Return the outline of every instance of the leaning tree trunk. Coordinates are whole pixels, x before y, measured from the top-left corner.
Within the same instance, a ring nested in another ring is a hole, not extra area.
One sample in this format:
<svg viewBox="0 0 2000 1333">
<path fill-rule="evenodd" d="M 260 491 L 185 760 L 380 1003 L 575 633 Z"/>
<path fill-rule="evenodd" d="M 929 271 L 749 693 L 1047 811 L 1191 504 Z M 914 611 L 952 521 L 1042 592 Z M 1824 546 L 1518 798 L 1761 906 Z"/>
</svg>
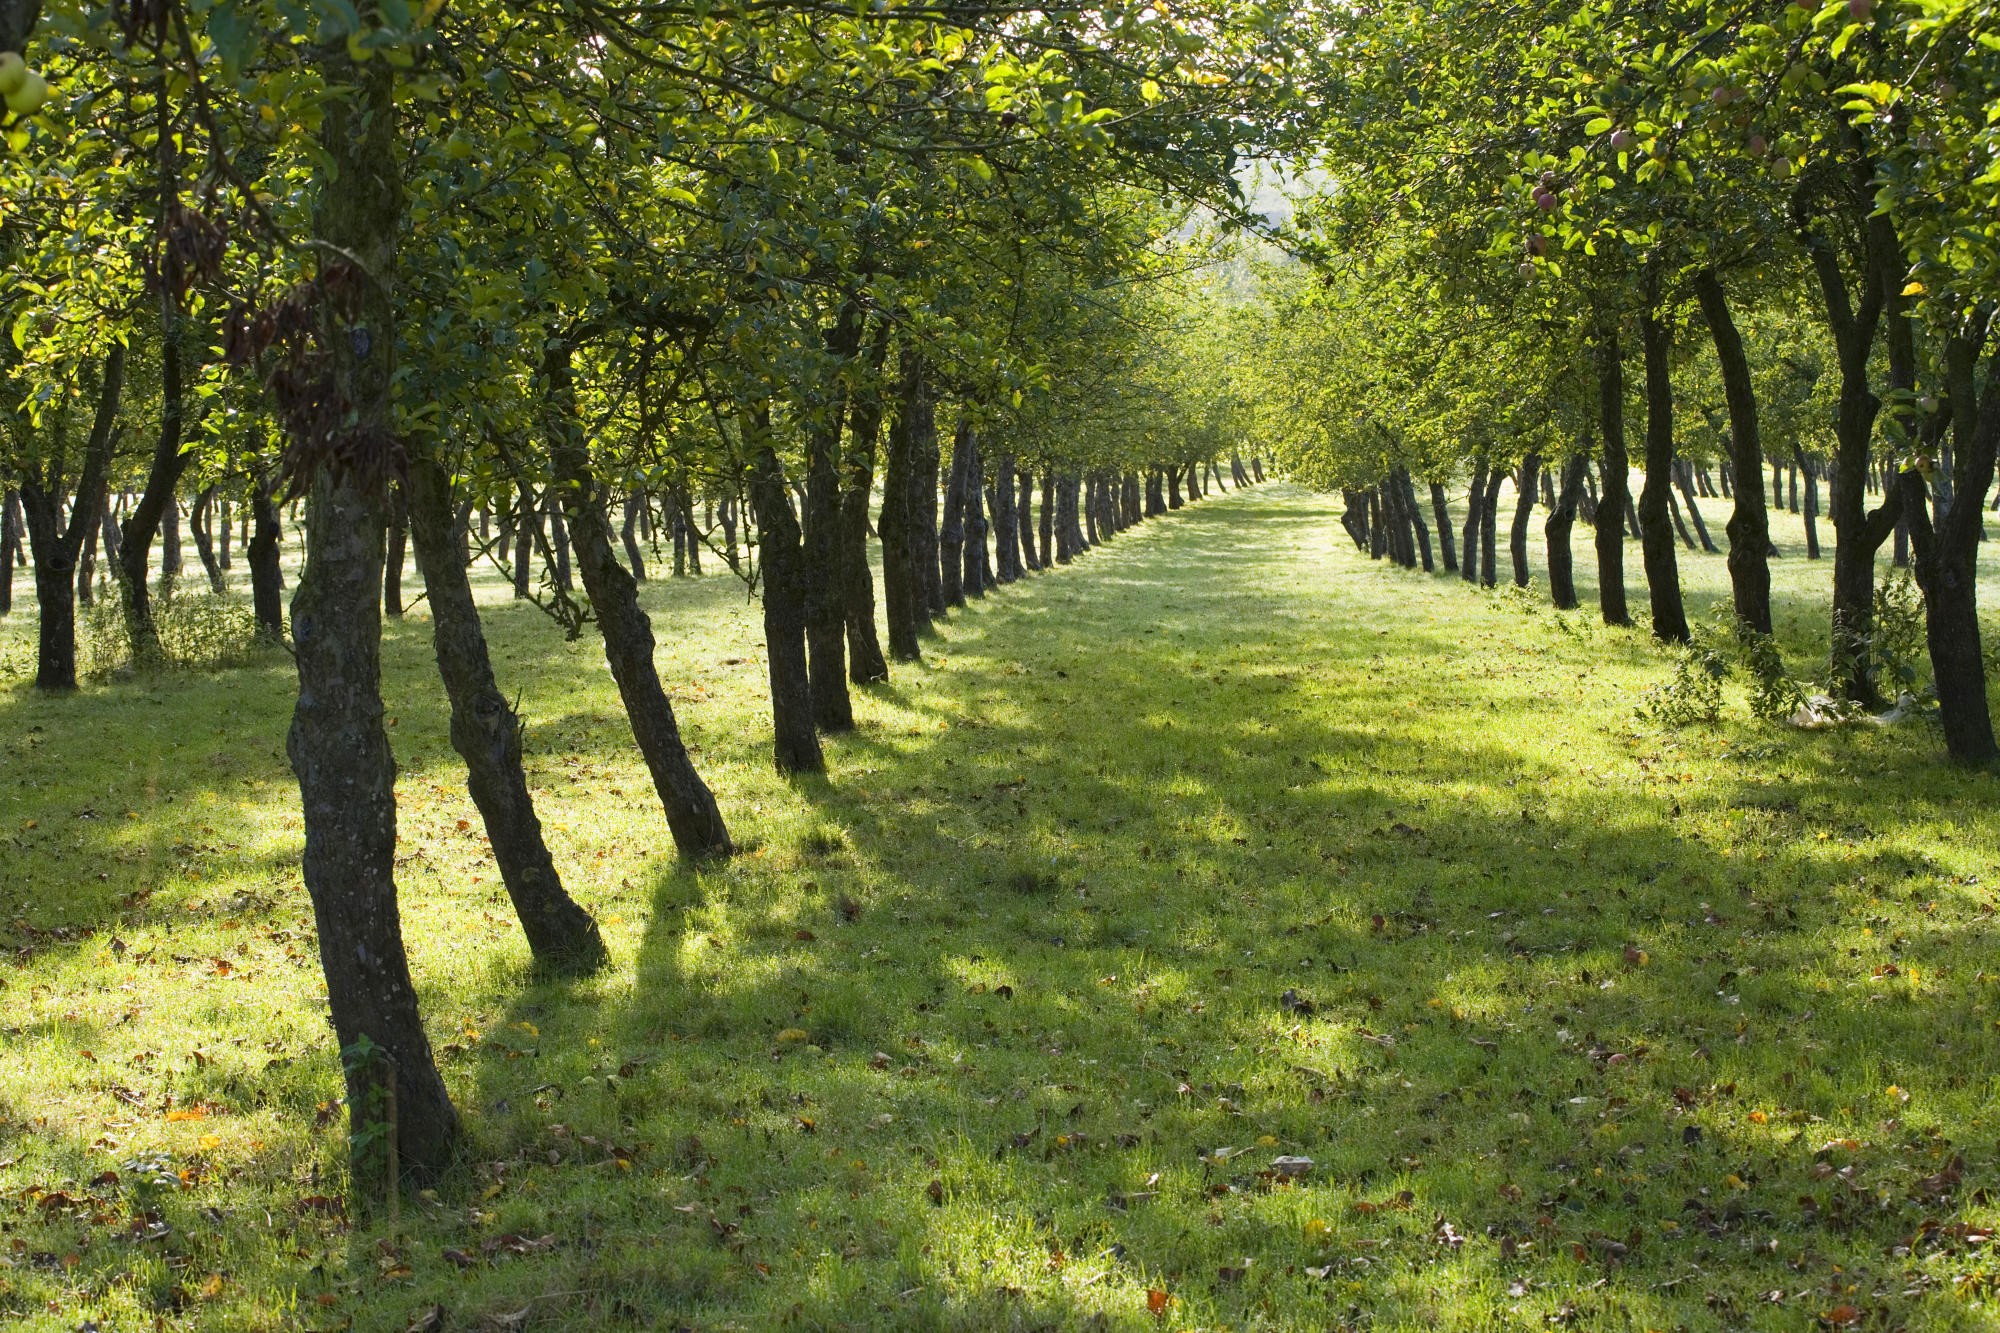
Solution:
<svg viewBox="0 0 2000 1333">
<path fill-rule="evenodd" d="M 217 557 L 213 517 L 218 506 L 217 487 L 211 485 L 199 495 L 190 513 L 190 527 L 197 554 L 212 593 L 219 596 L 225 592 L 224 570 L 227 565 Z M 228 531 L 224 518 L 223 532 Z"/>
<path fill-rule="evenodd" d="M 1524 458 L 1517 477 L 1517 504 L 1511 528 L 1509 545 L 1514 585 L 1526 589 L 1530 580 L 1527 546 L 1528 528 L 1538 492 L 1541 462 L 1539 453 L 1531 450 Z"/>
<path fill-rule="evenodd" d="M 1581 449 L 1565 463 L 1556 502 L 1545 525 L 1552 604 L 1559 610 L 1573 610 L 1578 604 L 1574 581 L 1571 541 L 1572 532 L 1589 467 L 1587 451 Z"/>
<path fill-rule="evenodd" d="M 1020 560 L 1025 571 L 1040 571 L 1044 562 L 1044 555 L 1036 549 L 1033 505 L 1033 475 L 1025 469 L 1018 474 L 1017 519 L 1016 526 L 1020 547 Z"/>
<path fill-rule="evenodd" d="M 469 791 L 479 811 L 498 871 L 537 964 L 558 973 L 583 975 L 600 967 L 610 957 L 593 918 L 565 891 L 545 841 L 523 769 L 520 719 L 497 685 L 469 578 L 465 531 L 453 512 L 451 477 L 430 444 L 413 440 L 404 491 L 407 522 L 431 611 L 434 651 L 451 710 L 450 738 L 467 769 Z"/>
<path fill-rule="evenodd" d="M 1427 573 L 1435 573 L 1430 533 L 1416 497 L 1413 481 L 1407 469 L 1400 467 L 1396 471 L 1396 481 L 1400 488 L 1401 500 L 1411 520 L 1419 546 L 1422 569 Z M 1247 485 L 1247 474 L 1242 474 L 1240 460 L 1235 468 L 1242 477 L 1240 484 Z M 1448 549 L 1449 537 L 1448 529 L 1441 529 L 1441 535 Z"/>
<path fill-rule="evenodd" d="M 620 531 L 629 566 L 635 582 L 644 583 L 647 577 L 645 563 L 637 529 L 640 515 L 647 502 L 642 492 L 635 491 L 627 495 L 624 504 L 624 515 Z"/>
<path fill-rule="evenodd" d="M 1699 539 L 1701 549 L 1708 553 L 1717 553 L 1718 549 L 1711 538 L 1698 505 L 1692 465 L 1686 459 L 1677 461 L 1674 472 L 1674 482 L 1680 493 L 1687 514 Z"/>
<path fill-rule="evenodd" d="M 1645 479 L 1638 502 L 1643 559 L 1648 583 L 1653 634 L 1665 643 L 1685 644 L 1691 639 L 1678 577 L 1677 554 L 1668 503 L 1674 459 L 1673 400 L 1670 365 L 1672 332 L 1655 308 L 1641 315 L 1647 413 L 1645 441 Z"/>
<path fill-rule="evenodd" d="M 552 339 L 544 358 L 550 456 L 584 585 L 600 629 L 608 662 L 640 749 L 646 761 L 680 855 L 689 858 L 732 853 L 733 846 L 713 794 L 692 765 L 654 661 L 655 642 L 649 618 L 639 604 L 636 583 L 614 554 L 608 518 L 590 470 L 590 461 L 577 406 L 569 345 Z"/>
<path fill-rule="evenodd" d="M 826 766 L 814 714 L 807 639 L 807 611 L 802 533 L 780 463 L 769 438 L 768 415 L 760 410 L 751 424 L 750 498 L 758 523 L 764 625 L 773 717 L 774 760 L 780 773 L 823 773 Z"/>
<path fill-rule="evenodd" d="M 1446 492 L 1442 484 L 1434 481 L 1429 484 L 1430 496 L 1436 523 L 1443 566 L 1446 573 L 1458 572 L 1458 565 Z"/>
<path fill-rule="evenodd" d="M 403 214 L 393 66 L 381 59 L 359 67 L 337 45 L 321 54 L 329 85 L 356 88 L 355 97 L 328 99 L 319 134 L 329 182 L 319 192 L 316 233 L 333 254 L 349 256 L 363 268 L 345 317 L 322 308 L 333 393 L 347 405 L 338 455 L 379 464 L 348 468 L 327 457 L 312 462 L 306 559 L 291 608 L 299 693 L 286 747 L 300 786 L 305 829 L 304 880 L 313 905 L 330 1009 L 345 1071 L 353 1194 L 367 1200 L 397 1191 L 402 1173 L 434 1179 L 454 1164 L 461 1138 L 459 1120 L 436 1068 L 407 965 L 397 906 L 395 764 L 383 720 L 380 686 L 381 590 L 385 521 L 380 489 L 392 449 L 396 240 Z M 139 548 L 147 524 L 128 525 L 126 541 Z"/>
<path fill-rule="evenodd" d="M 1167 501 L 1169 511 L 1183 508 L 1183 501 L 1180 484 L 1181 478 L 1179 467 L 1175 465 L 1166 469 Z"/>
<path fill-rule="evenodd" d="M 129 643 L 134 661 L 152 661 L 160 655 L 160 643 L 146 577 L 151 548 L 163 522 L 174 509 L 174 492 L 191 458 L 183 449 L 185 414 L 184 372 L 180 342 L 181 319 L 173 294 L 161 294 L 161 378 L 162 414 L 146 484 L 132 511 L 122 524 L 117 569 Z M 163 561 L 163 591 L 172 585 Z"/>
<path fill-rule="evenodd" d="M 1598 333 L 1595 350 L 1597 367 L 1602 458 L 1600 495 L 1594 534 L 1600 585 L 1600 612 L 1605 625 L 1630 625 L 1624 582 L 1623 549 L 1624 535 L 1623 516 L 1629 502 L 1629 462 L 1625 441 L 1623 360 L 1616 330 L 1606 328 Z"/>
<path fill-rule="evenodd" d="M 1730 547 L 1727 559 L 1737 620 L 1760 634 L 1773 631 L 1768 556 L 1770 545 L 1768 518 L 1761 486 L 1762 453 L 1759 415 L 1750 365 L 1719 277 L 1710 269 L 1696 275 L 1695 289 L 1716 350 L 1730 419 L 1730 456 L 1724 473 L 1725 491 L 1731 491 L 1734 508 L 1726 529 Z"/>
</svg>

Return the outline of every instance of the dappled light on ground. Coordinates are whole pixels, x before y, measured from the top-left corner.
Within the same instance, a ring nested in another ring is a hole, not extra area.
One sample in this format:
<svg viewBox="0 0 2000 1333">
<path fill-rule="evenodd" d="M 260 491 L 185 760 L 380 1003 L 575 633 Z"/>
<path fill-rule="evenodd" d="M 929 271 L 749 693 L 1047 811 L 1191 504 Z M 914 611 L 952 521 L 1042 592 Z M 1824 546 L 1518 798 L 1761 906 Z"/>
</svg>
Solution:
<svg viewBox="0 0 2000 1333">
<path fill-rule="evenodd" d="M 1805 735 L 1736 719 L 1674 734 L 1634 720 L 1633 703 L 1666 666 L 1644 636 L 1361 560 L 1324 499 L 1277 486 L 1201 504 L 954 616 L 923 665 L 858 698 L 861 732 L 831 745 L 832 780 L 786 783 L 770 773 L 757 613 L 729 579 L 648 584 L 666 680 L 746 852 L 724 866 L 679 867 L 593 641 L 567 644 L 531 611 L 489 605 L 502 688 L 523 694 L 531 781 L 569 886 L 604 924 L 617 966 L 585 983 L 534 979 L 449 749 L 420 617 L 391 635 L 388 692 L 399 758 L 405 927 L 434 1042 L 475 1144 L 462 1177 L 370 1229 L 346 1224 L 336 1069 L 296 858 L 300 827 L 281 745 L 290 702 L 283 670 L 94 687 L 72 700 L 0 696 L 0 935 L 10 952 L 0 1057 L 0 1313 L 29 1327 L 401 1328 L 439 1307 L 448 1327 L 939 1328 L 1979 1328 L 1992 1320 L 1995 1044 L 1995 782 L 1945 769 L 1928 726 Z M 1778 610 L 1811 624 L 1824 568 L 1798 565 Z M 1727 585 L 1718 558 L 1688 560 L 1691 603 Z"/>
</svg>

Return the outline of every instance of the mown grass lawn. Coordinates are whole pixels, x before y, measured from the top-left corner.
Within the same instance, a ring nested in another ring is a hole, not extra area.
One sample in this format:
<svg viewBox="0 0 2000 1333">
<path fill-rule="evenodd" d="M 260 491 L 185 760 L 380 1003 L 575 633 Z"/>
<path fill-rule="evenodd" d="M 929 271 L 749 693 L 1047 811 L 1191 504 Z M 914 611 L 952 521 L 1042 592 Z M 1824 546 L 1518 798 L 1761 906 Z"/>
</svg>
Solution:
<svg viewBox="0 0 2000 1333">
<path fill-rule="evenodd" d="M 1751 722 L 1737 700 L 1722 725 L 1668 733 L 1634 719 L 1634 700 L 1667 666 L 1645 637 L 1358 558 L 1325 499 L 1278 486 L 1200 504 L 952 618 L 924 665 L 858 700 L 861 733 L 831 745 L 832 782 L 789 785 L 769 772 L 758 615 L 732 579 L 649 584 L 666 678 L 746 854 L 698 871 L 679 867 L 594 642 L 567 643 L 531 609 L 490 606 L 499 673 L 527 711 L 531 777 L 569 886 L 604 921 L 616 966 L 580 985 L 534 980 L 449 749 L 421 611 L 390 635 L 388 692 L 402 774 L 402 894 L 411 957 L 445 1073 L 476 1145 L 462 1178 L 367 1226 L 348 1224 L 336 1072 L 297 857 L 301 828 L 282 751 L 292 677 L 283 653 L 212 680 L 166 675 L 45 701 L 11 682 L 0 703 L 0 1318 L 26 1329 L 283 1328 L 1975 1329 L 2000 1323 L 2000 1205 L 2000 960 L 1994 959 L 2000 787 L 1945 767 L 1928 723 L 1812 734 Z M 1781 623 L 1802 666 L 1815 650 L 1829 565 L 1779 564 Z M 1686 566 L 1696 608 L 1727 589 L 1719 556 Z"/>
</svg>

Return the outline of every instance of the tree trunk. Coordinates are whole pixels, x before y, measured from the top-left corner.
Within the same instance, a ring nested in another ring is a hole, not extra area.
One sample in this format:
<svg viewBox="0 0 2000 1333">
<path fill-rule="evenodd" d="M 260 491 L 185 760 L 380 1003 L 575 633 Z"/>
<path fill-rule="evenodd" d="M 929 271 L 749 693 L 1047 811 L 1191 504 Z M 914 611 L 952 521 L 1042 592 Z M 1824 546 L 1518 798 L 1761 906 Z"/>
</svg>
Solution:
<svg viewBox="0 0 2000 1333">
<path fill-rule="evenodd" d="M 1497 582 L 1496 558 L 1497 552 L 1497 506 L 1500 490 L 1508 475 L 1503 469 L 1490 468 L 1488 474 L 1486 491 L 1481 501 L 1480 515 L 1481 587 L 1494 588 Z"/>
<path fill-rule="evenodd" d="M 1571 542 L 1572 532 L 1589 467 L 1587 445 L 1565 463 L 1556 505 L 1552 509 L 1545 525 L 1552 604 L 1559 610 L 1572 610 L 1579 604 L 1574 583 Z"/>
<path fill-rule="evenodd" d="M 773 717 L 774 761 L 780 773 L 821 773 L 826 767 L 814 713 L 807 641 L 807 615 L 802 534 L 779 460 L 771 443 L 768 414 L 760 409 L 746 428 L 751 448 L 749 490 L 758 525 L 764 625 Z"/>
<path fill-rule="evenodd" d="M 282 535 L 279 511 L 264 480 L 252 482 L 250 506 L 255 527 L 245 550 L 250 572 L 254 614 L 261 634 L 273 642 L 282 642 L 284 637 L 283 580 L 281 567 Z"/>
<path fill-rule="evenodd" d="M 198 496 L 190 514 L 190 527 L 198 558 L 203 567 L 211 592 L 216 595 L 222 595 L 226 588 L 223 571 L 227 567 L 217 556 L 213 520 L 218 506 L 217 488 L 211 485 Z M 221 530 L 227 533 L 227 521 L 225 516 Z"/>
<path fill-rule="evenodd" d="M 854 398 L 841 484 L 840 545 L 841 599 L 850 676 L 854 684 L 869 684 L 888 680 L 890 670 L 877 632 L 874 582 L 868 549 L 869 515 L 884 408 L 878 377 L 887 357 L 889 324 L 883 322 L 869 348 L 870 386 Z"/>
<path fill-rule="evenodd" d="M 1673 526 L 1683 545 L 1690 551 L 1698 549 L 1695 539 L 1684 520 L 1674 486 L 1670 485 L 1667 491 L 1667 498 Z"/>
<path fill-rule="evenodd" d="M 1169 510 L 1177 510 L 1183 506 L 1180 484 L 1181 477 L 1178 465 L 1166 468 L 1167 502 Z"/>
<path fill-rule="evenodd" d="M 1397 476 L 1402 502 L 1410 518 L 1417 538 L 1422 568 L 1427 574 L 1436 572 L 1430 534 L 1416 497 L 1413 480 L 1406 468 L 1397 468 Z M 1447 527 L 1440 533 L 1448 546 L 1449 536 Z M 1247 476 L 1238 485 L 1247 485 Z M 1241 473 L 1241 465 L 1239 461 L 1236 466 Z"/>
<path fill-rule="evenodd" d="M 146 574 L 152 546 L 164 523 L 171 527 L 170 552 L 163 552 L 161 585 L 162 595 L 170 595 L 178 562 L 178 515 L 173 496 L 191 456 L 183 452 L 185 413 L 184 370 L 180 342 L 181 318 L 171 294 L 162 294 L 160 323 L 162 412 L 147 480 L 138 501 L 122 525 L 117 567 L 129 643 L 134 661 L 147 662 L 159 657 L 160 647 Z"/>
<path fill-rule="evenodd" d="M 1062 563 L 1056 553 L 1058 549 L 1055 522 L 1056 506 L 1056 480 L 1054 471 L 1046 465 L 1042 471 L 1042 482 L 1040 494 L 1039 529 L 1039 555 L 1042 568 L 1046 570 L 1054 563 Z"/>
<path fill-rule="evenodd" d="M 570 527 L 554 499 L 554 490 L 545 494 L 542 518 L 545 522 L 554 556 L 553 571 L 555 587 L 560 593 L 567 594 L 573 591 L 572 551 Z"/>
<path fill-rule="evenodd" d="M 1698 537 L 1701 549 L 1708 553 L 1717 553 L 1718 549 L 1711 538 L 1698 505 L 1694 469 L 1684 458 L 1677 463 L 1674 478 L 1678 490 L 1684 503 L 1686 512 Z"/>
<path fill-rule="evenodd" d="M 100 522 L 92 521 L 82 526 L 82 541 L 76 566 L 75 599 L 78 606 L 89 607 L 95 604 L 95 568 Z M 85 514 L 101 513 L 109 498 L 108 490 L 100 492 L 96 503 L 85 507 Z"/>
<path fill-rule="evenodd" d="M 1489 473 L 1489 464 L 1483 451 L 1476 459 L 1467 499 L 1467 514 L 1462 533 L 1463 562 L 1461 572 L 1464 581 L 1477 585 L 1479 581 L 1479 554 L 1480 512 Z"/>
<path fill-rule="evenodd" d="M 646 567 L 637 529 L 639 517 L 647 502 L 642 492 L 634 491 L 625 498 L 621 536 L 630 569 L 635 582 L 643 584 L 646 580 Z"/>
<path fill-rule="evenodd" d="M 39 475 L 32 469 L 20 479 L 20 501 L 34 566 L 39 613 L 36 688 L 46 692 L 65 692 L 77 689 L 74 576 L 85 533 L 97 520 L 94 508 L 98 497 L 104 495 L 116 437 L 115 423 L 124 381 L 126 351 L 122 343 L 114 343 L 104 360 L 96 410 L 67 526 L 62 511 L 66 480 L 61 449 Z M 17 415 L 17 428 L 26 431 L 25 421 Z"/>
<path fill-rule="evenodd" d="M 519 487 L 515 537 L 515 550 L 513 570 L 513 594 L 516 599 L 526 599 L 531 596 L 533 588 L 534 537 L 540 526 L 538 500 L 532 488 L 524 482 Z"/>
<path fill-rule="evenodd" d="M 1446 491 L 1442 484 L 1431 481 L 1429 488 L 1444 570 L 1448 573 L 1457 572 L 1458 565 Z"/>
<path fill-rule="evenodd" d="M 1624 582 L 1623 549 L 1624 536 L 1623 515 L 1629 501 L 1629 465 L 1624 432 L 1624 379 L 1622 355 L 1616 329 L 1606 328 L 1597 333 L 1596 348 L 1601 446 L 1601 491 L 1594 533 L 1600 584 L 1600 611 L 1605 625 L 1630 625 Z"/>
<path fill-rule="evenodd" d="M 1531 450 L 1522 461 L 1517 479 L 1517 503 L 1510 534 L 1510 551 L 1514 585 L 1526 589 L 1530 581 L 1527 546 L 1529 525 L 1539 488 L 1541 462 L 1539 453 Z"/>
<path fill-rule="evenodd" d="M 802 515 L 806 628 L 813 712 L 817 726 L 829 735 L 853 730 L 854 720 L 845 655 L 847 619 L 844 607 L 841 528 L 841 451 L 847 403 L 837 369 L 812 386 L 815 394 L 806 405 L 813 413 L 806 426 L 806 499 Z M 823 346 L 836 367 L 843 369 L 855 358 L 863 331 L 859 304 L 849 298 L 833 324 L 822 331 Z"/>
<path fill-rule="evenodd" d="M 403 949 L 394 872 L 396 832 L 395 764 L 384 725 L 380 683 L 381 588 L 385 526 L 383 502 L 356 472 L 321 465 L 311 482 L 305 562 L 291 610 L 300 689 L 286 748 L 299 782 L 305 827 L 304 880 L 313 905 L 330 1008 L 346 1077 L 352 1194 L 366 1201 L 397 1191 L 402 1173 L 434 1179 L 454 1164 L 461 1136 L 459 1121 L 434 1064 Z M 326 102 L 319 137 L 328 163 L 317 206 L 316 233 L 337 254 L 352 255 L 365 269 L 346 321 L 322 309 L 334 391 L 346 404 L 347 451 L 362 456 L 391 447 L 396 239 L 403 214 L 392 66 L 382 59 L 358 68 L 341 49 L 321 54 L 329 85 L 357 87 L 357 95 Z M 142 556 L 150 526 L 141 515 L 126 528 L 126 543 Z"/>
<path fill-rule="evenodd" d="M 1902 283 L 1902 258 L 1891 221 L 1879 216 L 1863 223 L 1862 292 L 1852 300 L 1838 254 L 1808 231 L 1803 239 L 1818 278 L 1839 361 L 1840 379 L 1830 512 L 1836 532 L 1830 653 L 1837 691 L 1845 698 L 1869 707 L 1880 705 L 1869 647 L 1873 626 L 1874 569 L 1876 553 L 1900 519 L 1899 487 L 1889 492 L 1882 507 L 1871 514 L 1866 509 L 1873 431 L 1881 403 L 1869 386 L 1870 362 L 1878 328 L 1888 314 L 1892 389 L 1902 379 L 1899 348 L 1908 338 L 1900 297 L 1891 299 Z"/>
<path fill-rule="evenodd" d="M 1020 545 L 1020 557 L 1024 570 L 1031 572 L 1041 570 L 1045 556 L 1036 549 L 1033 506 L 1033 477 L 1026 469 L 1018 474 L 1016 529 Z"/>
<path fill-rule="evenodd" d="M 1666 643 L 1684 644 L 1691 640 L 1678 576 L 1677 551 L 1668 508 L 1674 459 L 1673 400 L 1671 373 L 1672 332 L 1655 307 L 1640 316 L 1645 373 L 1646 417 L 1644 481 L 1638 503 L 1643 562 L 1647 578 L 1654 636 Z"/>
<path fill-rule="evenodd" d="M 961 409 L 953 447 L 941 514 L 939 545 L 942 587 L 945 604 L 950 607 L 964 606 L 963 564 L 966 541 L 964 524 L 965 494 L 974 444 L 972 426 L 968 415 Z"/>
<path fill-rule="evenodd" d="M 1014 461 L 1012 454 L 1003 454 L 997 459 L 993 493 L 993 523 L 996 558 L 995 576 L 998 583 L 1005 584 L 1018 580 L 1022 572 Z"/>
<path fill-rule="evenodd" d="M 985 515 L 984 456 L 975 431 L 969 435 L 966 468 L 962 489 L 963 517 L 963 590 L 966 597 L 983 597 L 987 584 L 987 535 L 989 526 Z"/>
<path fill-rule="evenodd" d="M 929 629 L 935 617 L 943 616 L 948 609 L 941 572 L 943 564 L 940 535 L 940 508 L 941 448 L 935 421 L 935 405 L 926 374 L 924 395 L 925 409 L 917 424 L 923 428 L 914 436 L 912 534 L 915 563 L 921 582 L 922 628 Z"/>
<path fill-rule="evenodd" d="M 0 501 L 0 616 L 11 614 L 13 603 L 13 583 L 23 536 L 17 490 L 8 487 Z"/>
<path fill-rule="evenodd" d="M 1983 394 L 1976 385 L 1977 359 L 1985 333 L 1977 337 L 1961 334 L 1949 339 L 1945 349 L 1946 375 L 1957 442 L 1952 490 L 1956 497 L 1934 529 L 1921 474 L 1913 471 L 1902 474 L 1903 512 L 1909 517 L 1915 549 L 1914 574 L 1925 596 L 1926 634 L 1948 753 L 1958 764 L 1989 766 L 1998 758 L 1988 699 L 1976 597 L 1978 551 L 1985 496 L 1994 476 L 1996 448 L 2000 448 L 2000 352 L 1989 359 Z"/>
<path fill-rule="evenodd" d="M 537 964 L 563 974 L 592 972 L 610 959 L 594 919 L 565 891 L 544 838 L 522 766 L 521 721 L 498 688 L 469 579 L 465 532 L 454 516 L 450 475 L 429 445 L 413 440 L 404 496 L 406 519 L 431 611 L 435 655 L 451 708 L 450 733 L 453 746 L 466 764 L 470 793 L 478 809 L 500 875 Z"/>
<path fill-rule="evenodd" d="M 399 620 L 404 612 L 402 589 L 403 569 L 407 559 L 407 500 L 399 486 L 390 497 L 387 550 L 384 567 L 383 598 L 385 615 Z"/>
<path fill-rule="evenodd" d="M 1768 555 L 1770 545 L 1768 519 L 1761 486 L 1762 459 L 1760 422 L 1751 369 L 1720 278 L 1710 269 L 1696 275 L 1695 290 L 1716 349 L 1730 421 L 1730 457 L 1721 477 L 1725 497 L 1733 498 L 1734 508 L 1726 529 L 1729 542 L 1728 560 L 1736 618 L 1760 634 L 1773 632 Z"/>
<path fill-rule="evenodd" d="M 638 603 L 636 583 L 613 553 L 609 522 L 590 471 L 589 452 L 578 413 L 568 345 L 553 339 L 545 353 L 543 366 L 549 418 L 550 457 L 576 549 L 582 579 L 604 641 L 606 657 L 680 854 L 688 858 L 728 854 L 734 850 L 715 799 L 692 765 L 654 661 L 655 643 L 649 618 Z"/>
<path fill-rule="evenodd" d="M 1795 443 L 1795 448 L 1804 477 L 1804 499 L 1802 512 L 1808 560 L 1817 560 L 1822 557 L 1817 524 L 1820 513 L 1820 501 L 1817 463 L 1807 459 Z"/>
<path fill-rule="evenodd" d="M 889 634 L 889 651 L 897 661 L 921 661 L 920 632 L 930 622 L 927 597 L 919 562 L 918 523 L 920 510 L 917 488 L 934 484 L 935 476 L 925 478 L 919 465 L 919 436 L 936 434 L 921 356 L 911 347 L 902 348 L 896 412 L 890 426 L 884 472 L 884 496 L 879 523 L 882 545 L 885 608 Z"/>
</svg>

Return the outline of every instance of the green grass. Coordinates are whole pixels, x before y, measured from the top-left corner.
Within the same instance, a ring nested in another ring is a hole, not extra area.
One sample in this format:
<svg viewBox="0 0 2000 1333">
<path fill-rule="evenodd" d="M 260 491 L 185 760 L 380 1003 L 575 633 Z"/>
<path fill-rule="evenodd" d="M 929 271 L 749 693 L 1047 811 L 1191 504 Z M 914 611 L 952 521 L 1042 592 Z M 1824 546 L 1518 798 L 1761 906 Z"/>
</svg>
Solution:
<svg viewBox="0 0 2000 1333">
<path fill-rule="evenodd" d="M 450 751 L 422 618 L 390 631 L 387 690 L 402 773 L 401 889 L 413 965 L 445 1073 L 475 1142 L 464 1177 L 366 1230 L 343 1222 L 338 1081 L 296 856 L 302 831 L 281 749 L 292 677 L 282 653 L 221 677 L 147 677 L 49 701 L 16 687 L 0 700 L 0 1323 L 32 1329 L 400 1329 L 439 1306 L 447 1328 L 1368 1329 L 1976 1329 L 2000 1323 L 2000 1258 L 1991 1254 L 2000 1060 L 1995 780 L 1947 770 L 1928 724 L 1807 734 L 1751 722 L 1737 700 L 1722 726 L 1667 733 L 1634 720 L 1633 701 L 1667 666 L 1643 636 L 1365 562 L 1344 539 L 1330 501 L 1277 486 L 1196 506 L 952 618 L 926 664 L 859 698 L 860 734 L 831 744 L 832 782 L 787 784 L 769 772 L 758 618 L 730 579 L 648 584 L 666 679 L 746 853 L 720 867 L 679 868 L 597 650 L 488 593 L 499 673 L 527 711 L 531 779 L 571 889 L 603 920 L 617 965 L 585 984 L 536 984 Z M 1801 664 L 1814 652 L 1829 565 L 1779 564 L 1781 623 Z M 1687 565 L 1696 609 L 1727 588 L 1719 557 Z M 1280 1154 L 1314 1159 L 1297 1182 L 1270 1173 Z"/>
</svg>

